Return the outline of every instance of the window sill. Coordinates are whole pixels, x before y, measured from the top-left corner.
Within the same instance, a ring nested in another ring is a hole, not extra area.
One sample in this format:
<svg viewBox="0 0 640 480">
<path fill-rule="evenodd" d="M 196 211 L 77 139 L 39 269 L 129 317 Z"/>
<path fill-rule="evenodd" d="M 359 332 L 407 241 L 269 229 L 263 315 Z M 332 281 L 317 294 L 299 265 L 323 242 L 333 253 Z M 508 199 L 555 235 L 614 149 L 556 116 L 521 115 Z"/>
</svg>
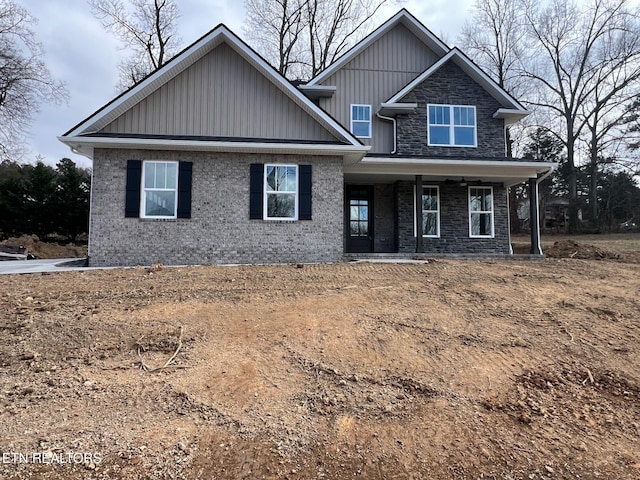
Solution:
<svg viewBox="0 0 640 480">
<path fill-rule="evenodd" d="M 140 217 L 138 220 L 141 222 L 176 222 L 179 220 L 190 220 L 188 219 L 168 218 L 162 218 Z"/>
</svg>

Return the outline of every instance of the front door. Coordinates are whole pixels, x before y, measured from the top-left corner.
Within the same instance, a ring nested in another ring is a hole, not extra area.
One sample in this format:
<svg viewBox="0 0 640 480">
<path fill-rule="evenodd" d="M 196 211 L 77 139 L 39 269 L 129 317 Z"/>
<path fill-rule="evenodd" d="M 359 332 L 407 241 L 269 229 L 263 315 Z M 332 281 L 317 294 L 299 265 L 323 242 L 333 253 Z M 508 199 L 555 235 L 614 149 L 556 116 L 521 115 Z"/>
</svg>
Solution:
<svg viewBox="0 0 640 480">
<path fill-rule="evenodd" d="M 373 215 L 373 194 L 372 187 L 368 186 L 347 186 L 346 191 L 347 223 L 346 227 L 347 235 L 346 248 L 349 253 L 368 253 L 373 251 L 373 227 L 372 223 Z"/>
</svg>

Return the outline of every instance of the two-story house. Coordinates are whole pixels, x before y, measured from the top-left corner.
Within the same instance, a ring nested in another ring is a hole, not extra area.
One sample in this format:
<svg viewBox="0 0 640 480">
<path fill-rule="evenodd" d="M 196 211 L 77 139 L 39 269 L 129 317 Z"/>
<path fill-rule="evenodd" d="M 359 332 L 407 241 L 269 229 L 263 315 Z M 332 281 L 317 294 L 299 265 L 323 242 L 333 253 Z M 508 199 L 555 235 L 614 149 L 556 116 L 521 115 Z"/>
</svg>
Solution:
<svg viewBox="0 0 640 480">
<path fill-rule="evenodd" d="M 529 113 L 456 48 L 451 49 L 403 9 L 308 83 L 296 88 L 223 24 L 215 28 L 156 71 L 60 137 L 72 150 L 94 159 L 89 246 L 90 265 L 298 262 L 340 261 L 352 254 L 510 254 L 508 186 L 529 181 L 533 219 L 537 214 L 537 183 L 555 164 L 505 158 L 505 128 Z M 536 220 L 532 233 L 532 253 L 541 253 Z"/>
</svg>

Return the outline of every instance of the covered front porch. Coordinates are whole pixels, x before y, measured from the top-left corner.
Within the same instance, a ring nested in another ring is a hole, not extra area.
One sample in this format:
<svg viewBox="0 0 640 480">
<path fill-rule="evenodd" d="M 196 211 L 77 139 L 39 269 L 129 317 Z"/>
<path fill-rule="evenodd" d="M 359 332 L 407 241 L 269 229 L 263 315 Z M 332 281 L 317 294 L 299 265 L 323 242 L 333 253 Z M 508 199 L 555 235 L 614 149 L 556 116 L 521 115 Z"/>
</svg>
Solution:
<svg viewBox="0 0 640 480">
<path fill-rule="evenodd" d="M 537 162 L 482 160 L 410 159 L 365 157 L 361 162 L 344 166 L 345 187 L 344 252 L 354 258 L 365 255 L 411 256 L 417 254 L 457 256 L 503 256 L 512 254 L 509 221 L 508 187 L 524 181 L 528 182 L 532 208 L 531 255 L 542 255 L 539 237 L 537 187 L 540 179 L 552 169 L 554 165 Z"/>
</svg>

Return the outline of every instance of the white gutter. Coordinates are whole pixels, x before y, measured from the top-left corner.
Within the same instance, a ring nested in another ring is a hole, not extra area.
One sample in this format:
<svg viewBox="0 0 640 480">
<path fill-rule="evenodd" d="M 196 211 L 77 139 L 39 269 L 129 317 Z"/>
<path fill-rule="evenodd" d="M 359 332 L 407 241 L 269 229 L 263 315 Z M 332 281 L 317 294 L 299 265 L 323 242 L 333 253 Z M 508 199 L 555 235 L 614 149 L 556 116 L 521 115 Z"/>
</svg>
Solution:
<svg viewBox="0 0 640 480">
<path fill-rule="evenodd" d="M 393 150 L 389 153 L 391 154 L 395 154 L 397 149 L 397 127 L 395 118 L 391 117 L 387 117 L 382 115 L 378 112 L 376 112 L 376 116 L 381 119 L 386 120 L 391 122 L 393 126 Z"/>
</svg>

